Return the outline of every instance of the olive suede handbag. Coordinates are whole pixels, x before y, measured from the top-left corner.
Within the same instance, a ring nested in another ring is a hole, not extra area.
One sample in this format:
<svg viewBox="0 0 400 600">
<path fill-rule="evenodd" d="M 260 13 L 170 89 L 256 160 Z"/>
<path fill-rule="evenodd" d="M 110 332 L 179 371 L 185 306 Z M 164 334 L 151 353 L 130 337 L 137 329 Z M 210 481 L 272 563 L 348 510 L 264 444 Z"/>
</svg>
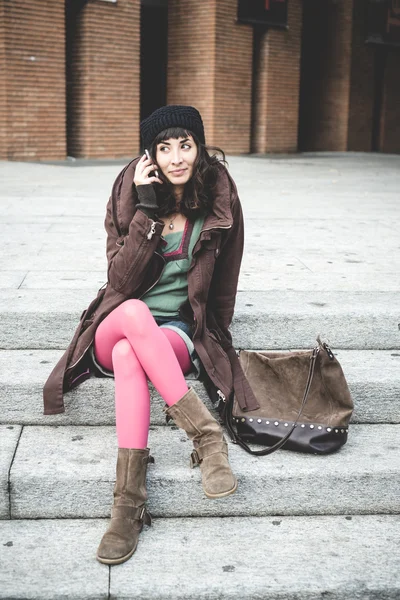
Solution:
<svg viewBox="0 0 400 600">
<path fill-rule="evenodd" d="M 347 442 L 348 426 L 353 410 L 353 401 L 341 366 L 328 345 L 318 338 L 316 347 L 312 350 L 288 352 L 261 352 L 241 350 L 238 352 L 240 364 L 260 406 L 257 410 L 243 411 L 233 394 L 223 408 L 222 415 L 228 431 L 233 441 L 250 453 L 256 455 L 267 455 L 280 448 L 302 452 L 321 454 L 327 454 L 337 450 Z M 266 449 L 252 450 L 247 443 L 266 445 Z"/>
</svg>

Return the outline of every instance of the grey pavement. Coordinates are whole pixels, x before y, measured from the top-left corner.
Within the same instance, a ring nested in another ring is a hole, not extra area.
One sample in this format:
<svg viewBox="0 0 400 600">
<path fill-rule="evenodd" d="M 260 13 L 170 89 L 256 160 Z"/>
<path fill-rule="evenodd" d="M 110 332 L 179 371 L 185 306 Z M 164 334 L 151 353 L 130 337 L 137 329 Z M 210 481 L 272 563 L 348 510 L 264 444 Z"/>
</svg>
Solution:
<svg viewBox="0 0 400 600">
<path fill-rule="evenodd" d="M 152 389 L 150 445 L 157 462 L 149 467 L 149 505 L 155 517 L 153 527 L 143 532 L 136 555 L 124 565 L 110 569 L 93 559 L 109 513 L 115 467 L 116 446 L 112 380 L 92 378 L 65 396 L 65 414 L 43 417 L 41 388 L 50 370 L 70 340 L 81 313 L 106 280 L 104 212 L 114 178 L 125 164 L 118 161 L 76 161 L 54 164 L 0 162 L 0 599 L 138 598 L 152 600 L 175 598 L 293 600 L 393 600 L 399 598 L 400 418 L 400 155 L 310 153 L 306 154 L 228 157 L 229 166 L 239 191 L 245 219 L 246 240 L 233 329 L 234 344 L 243 348 L 292 350 L 311 347 L 319 333 L 329 341 L 343 367 L 355 404 L 348 444 L 334 455 L 322 457 L 280 451 L 271 456 L 255 458 L 229 443 L 231 462 L 240 482 L 236 494 L 220 501 L 208 501 L 201 490 L 199 469 L 188 469 L 190 445 L 182 431 L 164 424 L 161 397 Z M 201 383 L 194 383 L 202 398 L 210 406 Z"/>
<path fill-rule="evenodd" d="M 398 600 L 400 593 L 397 553 L 400 535 L 400 518 L 396 516 L 343 516 L 317 517 L 272 517 L 157 519 L 141 536 L 134 558 L 119 566 L 110 569 L 94 560 L 98 541 L 106 528 L 105 520 L 17 520 L 0 523 L 0 596 L 9 600 L 31 599 L 50 600 L 115 599 L 146 600 L 324 600 Z M 30 569 L 33 554 L 36 558 L 36 569 Z"/>
<path fill-rule="evenodd" d="M 148 504 L 150 512 L 156 517 L 253 516 L 272 515 L 364 514 L 397 513 L 400 505 L 400 468 L 398 446 L 400 435 L 400 425 L 354 425 L 349 428 L 349 441 L 339 452 L 324 456 L 307 455 L 285 451 L 275 453 L 266 460 L 248 455 L 237 445 L 229 444 L 230 463 L 238 479 L 238 492 L 216 502 L 209 501 L 202 492 L 200 469 L 189 469 L 189 462 L 192 446 L 185 433 L 173 427 L 152 427 L 149 436 L 149 446 L 156 462 L 148 467 Z M 10 473 L 11 486 L 11 518 L 74 518 L 105 517 L 109 514 L 115 470 L 116 441 L 113 427 L 49 427 L 25 426 Z"/>
<path fill-rule="evenodd" d="M 288 348 L 292 346 L 308 348 L 313 345 L 318 334 L 329 341 L 334 348 L 351 349 L 390 349 L 398 347 L 400 343 L 398 292 L 345 291 L 323 291 L 315 292 L 271 290 L 267 291 L 238 291 L 235 316 L 232 329 L 235 346 L 252 349 L 269 348 Z M 98 287 L 94 290 L 11 289 L 4 289 L 0 300 L 0 336 L 3 349 L 63 349 L 68 345 L 82 312 L 97 293 Z M 26 322 L 26 327 L 15 329 L 14 322 Z"/>
<path fill-rule="evenodd" d="M 400 156 L 365 154 L 308 154 L 279 157 L 228 157 L 231 172 L 237 184 L 246 220 L 246 246 L 239 288 L 244 291 L 296 290 L 301 291 L 363 291 L 395 292 L 399 290 L 400 252 L 399 218 Z M 28 163 L 0 162 L 1 242 L 3 251 L 0 262 L 3 288 L 20 289 L 88 289 L 93 292 L 106 280 L 105 237 L 103 226 L 105 207 L 115 177 L 122 168 L 121 164 L 71 167 Z"/>
<path fill-rule="evenodd" d="M 16 425 L 0 425 L 0 437 L 1 441 L 0 450 L 0 519 L 6 519 L 10 518 L 9 478 L 9 474 L 19 439 L 23 427 Z"/>
<path fill-rule="evenodd" d="M 2 423 L 28 425 L 115 425 L 114 394 L 114 381 L 109 378 L 92 378 L 65 395 L 66 412 L 58 415 L 44 416 L 42 412 L 42 392 L 43 384 L 54 365 L 62 355 L 62 351 L 46 350 L 26 350 L 0 351 L 0 373 L 2 373 L 2 386 L 0 390 L 0 412 Z M 351 422 L 360 423 L 400 423 L 400 351 L 387 350 L 379 351 L 364 351 L 340 350 L 335 353 L 345 373 L 355 406 Z M 165 425 L 164 401 L 151 385 L 151 425 Z M 212 405 L 201 382 L 188 379 L 188 384 L 192 385 L 208 407 Z"/>
</svg>

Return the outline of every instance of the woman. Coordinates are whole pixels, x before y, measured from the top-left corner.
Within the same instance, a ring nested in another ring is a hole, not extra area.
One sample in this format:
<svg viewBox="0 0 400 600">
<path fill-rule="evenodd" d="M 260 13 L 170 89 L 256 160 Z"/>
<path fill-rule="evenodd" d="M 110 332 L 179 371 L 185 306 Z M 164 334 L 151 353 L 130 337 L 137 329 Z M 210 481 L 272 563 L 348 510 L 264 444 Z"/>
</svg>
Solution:
<svg viewBox="0 0 400 600">
<path fill-rule="evenodd" d="M 208 498 L 226 497 L 237 489 L 237 482 L 229 466 L 227 445 L 221 428 L 192 388 L 188 389 L 185 377 L 189 372 L 197 378 L 202 367 L 210 395 L 224 401 L 234 390 L 241 406 L 250 410 L 258 406 L 240 368 L 228 329 L 232 319 L 243 247 L 243 218 L 236 188 L 224 165 L 206 151 L 202 118 L 195 108 L 187 106 L 166 106 L 157 110 L 140 124 L 144 147 L 151 153 L 133 161 L 117 176 L 108 205 L 105 224 L 107 238 L 108 282 L 82 316 L 70 346 L 51 374 L 44 388 L 45 415 L 64 411 L 62 394 L 93 374 L 114 377 L 118 452 L 111 522 L 100 544 L 97 554 L 98 561 L 108 564 L 118 564 L 128 559 L 135 550 L 143 523 L 150 524 L 151 518 L 145 506 L 147 496 L 145 484 L 147 464 L 151 459 L 147 445 L 150 416 L 149 378 L 166 403 L 165 414 L 185 431 L 194 444 L 190 466 L 200 465 L 203 489 Z"/>
</svg>

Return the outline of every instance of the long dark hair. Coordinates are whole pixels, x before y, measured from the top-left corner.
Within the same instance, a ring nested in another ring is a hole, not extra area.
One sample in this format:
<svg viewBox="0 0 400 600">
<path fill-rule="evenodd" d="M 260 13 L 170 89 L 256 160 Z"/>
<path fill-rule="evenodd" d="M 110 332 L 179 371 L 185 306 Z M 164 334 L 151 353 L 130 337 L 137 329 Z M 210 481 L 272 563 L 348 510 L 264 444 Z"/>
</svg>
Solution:
<svg viewBox="0 0 400 600">
<path fill-rule="evenodd" d="M 214 146 L 207 146 L 201 143 L 195 134 L 189 130 L 179 127 L 171 127 L 159 133 L 153 141 L 150 151 L 151 156 L 155 162 L 157 145 L 161 142 L 170 138 L 177 139 L 181 137 L 185 138 L 191 136 L 196 144 L 198 152 L 193 167 L 193 174 L 189 181 L 185 184 L 182 198 L 178 210 L 189 219 L 194 220 L 197 216 L 212 213 L 213 197 L 212 191 L 217 181 L 219 161 L 226 165 L 225 154 L 221 148 Z M 177 208 L 176 201 L 173 191 L 173 185 L 159 169 L 159 176 L 164 184 L 155 186 L 159 208 L 158 215 L 165 216 L 176 212 Z"/>
</svg>

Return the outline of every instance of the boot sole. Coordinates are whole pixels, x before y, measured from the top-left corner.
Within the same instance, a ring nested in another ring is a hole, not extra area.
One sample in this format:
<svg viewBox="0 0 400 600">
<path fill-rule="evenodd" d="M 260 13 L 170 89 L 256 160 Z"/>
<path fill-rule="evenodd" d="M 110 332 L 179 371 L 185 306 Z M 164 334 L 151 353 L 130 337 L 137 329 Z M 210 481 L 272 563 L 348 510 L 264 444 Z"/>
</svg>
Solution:
<svg viewBox="0 0 400 600">
<path fill-rule="evenodd" d="M 236 479 L 235 485 L 231 490 L 217 494 L 211 494 L 204 490 L 205 495 L 209 498 L 212 499 L 216 499 L 228 496 L 234 493 L 236 490 L 238 486 L 238 483 Z"/>
<path fill-rule="evenodd" d="M 115 559 L 109 559 L 101 557 L 100 557 L 97 553 L 96 558 L 100 563 L 110 565 L 115 565 L 120 564 L 126 561 L 132 556 L 135 551 L 137 547 L 137 544 L 128 554 L 122 557 Z"/>
</svg>

